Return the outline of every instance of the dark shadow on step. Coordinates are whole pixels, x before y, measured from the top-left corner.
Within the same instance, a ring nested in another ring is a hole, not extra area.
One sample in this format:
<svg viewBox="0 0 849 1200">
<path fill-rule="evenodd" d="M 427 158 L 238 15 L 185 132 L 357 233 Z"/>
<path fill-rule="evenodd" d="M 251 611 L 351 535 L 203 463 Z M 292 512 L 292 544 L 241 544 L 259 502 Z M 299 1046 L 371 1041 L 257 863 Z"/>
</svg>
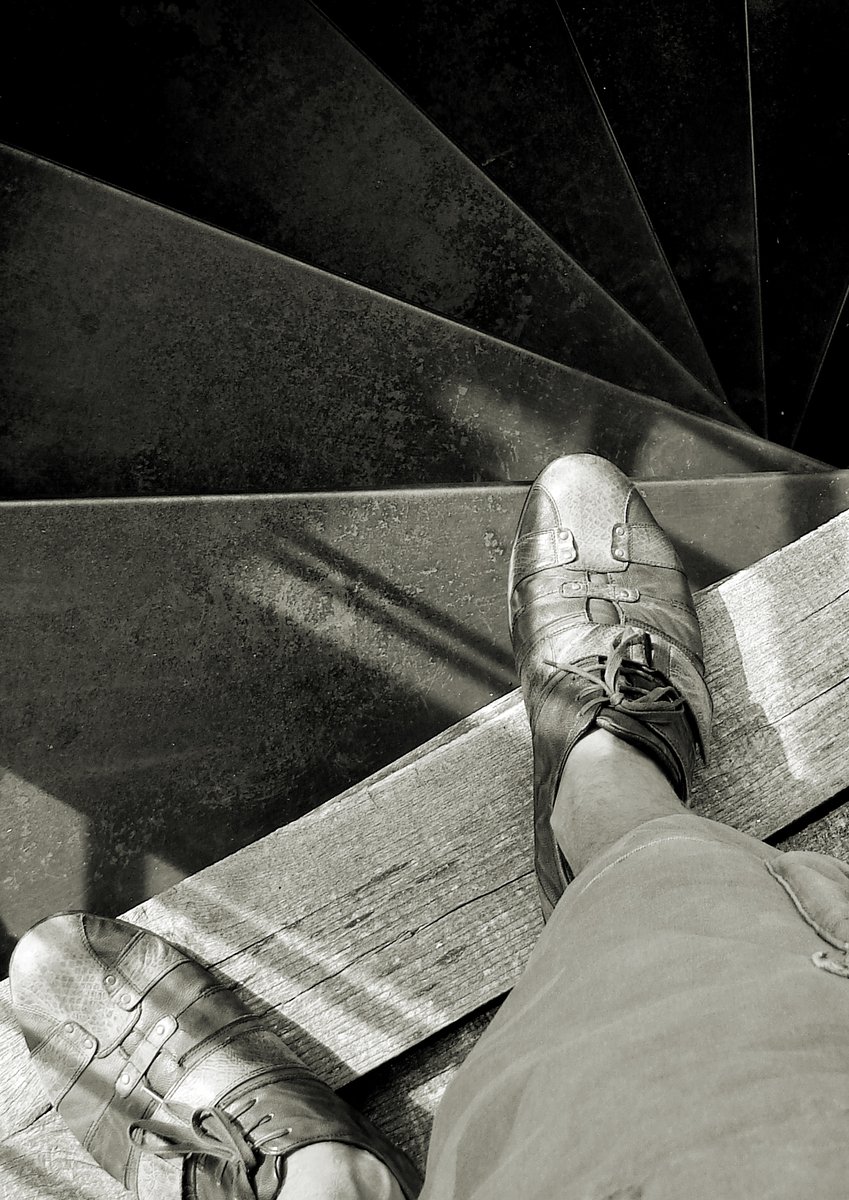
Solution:
<svg viewBox="0 0 849 1200">
<path fill-rule="evenodd" d="M 70 18 L 64 5 L 42 0 L 15 14 L 0 110 L 2 136 L 11 142 L 342 276 L 637 389 L 659 391 L 670 401 L 721 415 L 724 406 L 472 165 L 305 0 L 240 6 L 228 0 L 197 6 L 120 9 L 103 3 Z M 60 112 L 54 102 L 57 89 L 66 96 Z M 41 86 L 48 71 L 54 88 Z"/>
<path fill-rule="evenodd" d="M 505 997 L 501 996 L 390 1061 L 370 1071 L 341 1089 L 343 1097 L 376 1124 L 392 1139 L 402 1144 L 421 1169 L 425 1167 L 434 1114 L 448 1079 L 453 1076 L 497 1012 Z"/>
<path fill-rule="evenodd" d="M 113 915 L 308 811 L 514 686 L 503 616 L 504 536 L 493 521 L 463 558 L 422 559 L 420 538 L 438 544 L 438 532 L 407 524 L 410 512 L 366 505 L 348 524 L 319 502 L 304 502 L 288 523 L 262 505 L 187 506 L 188 518 L 173 507 L 171 523 L 146 506 L 78 508 L 70 542 L 58 509 L 23 514 L 28 567 L 9 586 L 9 640 L 2 653 L 8 683 L 1 724 L 8 873 L 2 913 L 16 936 L 41 915 L 71 906 Z M 371 522 L 371 533 L 356 539 L 356 520 Z M 363 558 L 345 550 L 347 532 Z M 478 579 L 477 594 L 468 595 L 469 573 Z M 336 519 L 334 533 L 319 533 Z"/>
<path fill-rule="evenodd" d="M 784 850 L 806 850 L 824 853 L 849 861 L 849 789 L 845 789 L 813 810 L 796 819 L 766 840 Z"/>
<path fill-rule="evenodd" d="M 839 418 L 844 409 L 846 380 L 849 369 L 849 288 L 844 293 L 836 318 L 821 349 L 816 372 L 811 384 L 805 405 L 796 423 L 791 444 L 802 452 L 819 457 L 840 467 L 849 466 L 849 442 Z"/>
<path fill-rule="evenodd" d="M 505 613 L 507 563 L 522 489 L 468 490 L 357 497 L 101 504 L 5 510 L 6 611 L 2 616 L 4 691 L 1 713 L 7 874 L 2 914 L 14 936 L 51 910 L 77 906 L 113 915 L 302 814 L 514 686 Z M 707 585 L 741 565 L 732 558 L 740 536 L 731 539 L 724 560 L 705 549 L 717 543 L 715 524 L 729 525 L 728 502 L 711 502 L 711 527 L 679 548 L 695 587 Z M 768 549 L 809 528 L 810 510 L 776 479 L 777 500 L 788 509 Z M 753 506 L 745 528 L 755 525 L 758 506 Z M 834 506 L 847 506 L 840 488 Z"/>
</svg>

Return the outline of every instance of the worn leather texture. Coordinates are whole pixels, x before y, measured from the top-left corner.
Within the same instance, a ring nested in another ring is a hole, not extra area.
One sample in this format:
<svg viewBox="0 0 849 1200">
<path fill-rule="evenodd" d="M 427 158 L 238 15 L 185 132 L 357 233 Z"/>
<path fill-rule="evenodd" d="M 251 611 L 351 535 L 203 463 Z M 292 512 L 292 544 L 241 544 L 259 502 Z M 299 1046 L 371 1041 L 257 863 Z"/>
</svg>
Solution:
<svg viewBox="0 0 849 1200">
<path fill-rule="evenodd" d="M 41 922 L 20 940 L 11 961 L 10 980 L 13 1006 L 48 1097 L 81 1143 L 116 1180 L 142 1200 L 273 1200 L 279 1188 L 284 1157 L 301 1146 L 322 1141 L 341 1141 L 370 1151 L 390 1168 L 409 1199 L 417 1195 L 422 1182 L 409 1160 L 307 1068 L 266 1024 L 245 1007 L 233 990 L 183 950 L 136 926 L 83 913 L 64 913 Z M 176 1149 L 180 1170 L 164 1152 Z"/>
<path fill-rule="evenodd" d="M 508 589 L 512 642 L 533 738 L 536 866 L 544 914 L 547 918 L 572 876 L 558 848 L 549 823 L 565 760 L 578 739 L 594 727 L 605 728 L 647 752 L 663 767 L 682 800 L 686 803 L 698 750 L 707 758 L 713 705 L 705 682 L 701 634 L 690 588 L 674 547 L 632 482 L 609 461 L 587 453 L 562 457 L 547 466 L 531 487 L 519 522 L 510 565 Z M 621 666 L 605 686 L 592 684 L 616 654 L 622 658 Z M 557 546 L 568 547 L 568 553 L 554 553 Z"/>
</svg>

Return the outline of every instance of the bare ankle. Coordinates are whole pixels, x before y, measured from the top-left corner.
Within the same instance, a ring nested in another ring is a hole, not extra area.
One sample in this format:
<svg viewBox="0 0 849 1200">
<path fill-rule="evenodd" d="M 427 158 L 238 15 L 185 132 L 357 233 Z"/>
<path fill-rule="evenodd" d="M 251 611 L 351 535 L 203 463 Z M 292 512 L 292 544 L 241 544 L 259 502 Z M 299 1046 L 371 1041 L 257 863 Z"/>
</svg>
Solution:
<svg viewBox="0 0 849 1200">
<path fill-rule="evenodd" d="M 385 1165 L 368 1151 L 337 1142 L 320 1142 L 295 1151 L 286 1159 L 284 1180 L 276 1200 L 404 1200 L 403 1193 L 396 1179 Z"/>
<path fill-rule="evenodd" d="M 575 874 L 632 829 L 651 819 L 686 812 L 663 771 L 650 756 L 607 731 L 598 729 L 581 738 L 571 752 L 558 787 L 551 823 L 558 845 Z"/>
</svg>

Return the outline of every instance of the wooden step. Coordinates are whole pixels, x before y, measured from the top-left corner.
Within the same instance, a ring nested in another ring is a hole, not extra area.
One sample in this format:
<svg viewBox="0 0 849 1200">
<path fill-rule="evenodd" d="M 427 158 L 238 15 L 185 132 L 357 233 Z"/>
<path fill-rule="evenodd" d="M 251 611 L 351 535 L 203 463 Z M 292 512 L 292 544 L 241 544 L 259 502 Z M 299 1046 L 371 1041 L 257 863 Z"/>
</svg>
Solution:
<svg viewBox="0 0 849 1200">
<path fill-rule="evenodd" d="M 722 396 L 721 386 L 688 310 L 556 5 L 550 0 L 463 0 L 409 0 L 402 7 L 390 0 L 371 0 L 353 5 L 344 0 L 321 0 L 320 7 L 484 172 L 546 230 L 713 392 Z"/>
<path fill-rule="evenodd" d="M 8 392 L 0 448 L 5 468 L 0 494 L 23 497 L 300 490 L 531 479 L 546 462 L 566 450 L 595 449 L 637 477 L 712 475 L 768 469 L 807 470 L 819 465 L 738 429 L 671 408 L 445 320 L 27 155 L 7 150 L 0 158 L 6 176 L 0 214 L 12 236 L 0 313 L 7 331 L 2 363 Z"/>
<path fill-rule="evenodd" d="M 38 918 L 61 908 L 86 908 L 115 915 L 313 808 L 516 686 L 505 615 L 506 564 L 526 487 L 510 486 L 351 494 L 125 501 L 10 503 L 0 508 L 0 758 L 6 770 L 0 790 L 6 873 L 0 914 L 6 933 L 4 963 L 15 939 Z M 748 565 L 849 507 L 849 473 L 792 477 L 773 475 L 641 484 L 650 504 L 675 541 L 695 586 L 702 587 Z"/>
<path fill-rule="evenodd" d="M 629 167 L 731 404 L 760 432 L 765 428 L 763 353 L 749 95 L 745 4 L 724 0 L 697 8 L 683 0 L 647 0 L 625 5 L 615 0 L 559 0 Z"/>
<path fill-rule="evenodd" d="M 242 985 L 246 1001 L 257 1011 L 273 1010 L 275 1026 L 324 1077 L 337 1086 L 380 1065 L 504 993 L 520 973 L 540 925 L 532 873 L 528 808 L 531 784 L 529 735 L 520 697 L 512 692 L 340 797 L 134 910 L 128 917 L 187 946 Z M 697 596 L 716 711 L 711 765 L 696 776 L 695 810 L 763 837 L 794 820 L 849 784 L 849 652 L 834 634 L 849 618 L 849 514 L 843 514 L 804 538 Z M 21 1199 L 57 1200 L 119 1196 L 120 1191 L 87 1169 L 81 1150 L 44 1103 L 6 1002 L 0 1034 L 5 1071 L 0 1079 L 1 1169 Z"/>
<path fill-rule="evenodd" d="M 500 1007 L 504 997 L 499 997 L 464 1018 L 339 1089 L 349 1102 L 375 1122 L 396 1143 L 403 1146 L 424 1170 L 434 1115 L 446 1088 Z M 829 810 L 821 816 L 822 806 L 798 828 L 791 826 L 791 831 L 771 836 L 767 841 L 785 850 L 803 850 L 829 854 L 849 861 L 849 798 L 841 803 L 834 801 L 825 806 Z"/>
<path fill-rule="evenodd" d="M 846 232 L 846 165 L 849 142 L 849 113 L 845 90 L 845 62 L 849 36 L 849 8 L 820 0 L 798 5 L 791 0 L 749 5 L 755 162 L 757 174 L 766 347 L 769 436 L 790 443 L 817 374 L 849 282 L 849 239 Z"/>
<path fill-rule="evenodd" d="M 172 5 L 118 9 L 105 18 L 95 5 L 72 17 L 58 0 L 13 5 L 13 25 L 4 29 L 11 60 L 4 71 L 2 137 L 20 145 L 288 254 L 596 375 L 721 418 L 727 409 L 455 147 L 306 0 L 233 7 L 232 0 L 207 0 L 196 22 Z M 45 77 L 47 55 L 53 70 L 50 90 L 35 82 Z"/>
</svg>

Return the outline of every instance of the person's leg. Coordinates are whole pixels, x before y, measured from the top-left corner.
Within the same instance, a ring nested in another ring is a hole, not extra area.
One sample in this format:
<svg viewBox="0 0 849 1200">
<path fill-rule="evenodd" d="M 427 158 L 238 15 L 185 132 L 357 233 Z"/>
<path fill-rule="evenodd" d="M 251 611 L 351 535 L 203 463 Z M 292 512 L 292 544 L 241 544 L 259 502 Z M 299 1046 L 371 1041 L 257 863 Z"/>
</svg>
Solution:
<svg viewBox="0 0 849 1200">
<path fill-rule="evenodd" d="M 549 467 L 530 492 L 511 562 L 511 630 L 534 740 L 536 864 L 547 925 L 511 995 L 458 1073 L 438 1111 L 422 1200 L 678 1200 L 843 1198 L 846 1184 L 839 1154 L 849 1110 L 849 966 L 828 954 L 849 927 L 849 874 L 838 863 L 786 855 L 684 809 L 698 746 L 707 745 L 711 717 L 695 611 L 676 554 L 631 484 L 604 460 L 578 455 Z M 128 1166 L 145 1173 L 142 1197 L 310 1200 L 398 1200 L 398 1181 L 407 1200 L 419 1190 L 414 1171 L 382 1137 L 314 1078 L 293 1077 L 284 1049 L 256 1046 L 249 1015 L 220 1002 L 199 964 L 150 934 L 80 915 L 58 919 L 54 963 L 36 935 L 34 971 L 13 960 L 12 993 L 28 1041 L 61 1092 L 56 1108 L 118 1179 Z M 118 1101 L 117 1076 L 140 1054 L 161 1104 L 157 1111 L 188 1173 L 185 1188 L 160 1159 L 164 1129 L 144 1120 L 145 1109 Z M 138 939 L 147 977 L 132 1021 L 103 984 Z M 112 1113 L 109 1144 L 91 1138 L 101 1119 L 85 1097 L 87 1086 Z M 100 1055 L 79 1048 L 97 1044 L 82 1022 L 103 1023 L 109 1040 Z M 172 1028 L 177 1045 L 151 1057 L 148 1040 Z M 172 1102 L 186 1094 L 196 1105 L 190 1129 Z M 178 1009 L 164 980 L 181 972 Z M 138 1164 L 134 1128 L 152 1154 Z M 200 991 L 187 1008 L 185 981 Z M 220 1071 L 236 1086 L 222 1095 Z"/>
<path fill-rule="evenodd" d="M 528 494 L 511 560 L 510 599 L 513 641 L 533 740 L 536 865 L 546 925 L 516 985 L 452 1082 L 437 1111 L 422 1200 L 550 1200 L 711 1200 L 843 1198 L 846 1181 L 838 1152 L 849 1111 L 849 954 L 839 956 L 849 928 L 849 868 L 820 856 L 791 856 L 685 809 L 698 746 L 708 746 L 710 713 L 696 612 L 674 550 L 633 487 L 610 463 L 580 455 L 547 467 Z"/>
<path fill-rule="evenodd" d="M 324 1142 L 305 1147 L 291 1154 L 287 1160 L 285 1175 L 277 1200 L 404 1200 L 400 1185 L 385 1165 L 367 1151 L 335 1142 Z"/>
<path fill-rule="evenodd" d="M 577 874 L 589 863 L 630 831 L 648 820 L 687 811 L 678 798 L 667 777 L 654 760 L 642 751 L 602 729 L 592 731 L 577 743 L 567 762 L 557 790 L 551 823 L 559 848 Z"/>
<path fill-rule="evenodd" d="M 695 755 L 695 726 L 673 684 L 687 689 L 705 738 L 710 709 L 701 673 L 698 626 L 680 563 L 632 485 L 609 462 L 581 454 L 550 465 L 531 490 L 511 562 L 513 637 L 531 719 L 537 768 L 537 864 L 545 903 L 553 906 L 569 877 L 634 825 L 680 808 L 673 786 L 685 794 Z M 204 990 L 189 1026 L 209 1031 L 174 1076 L 167 1046 L 147 1064 L 144 1088 L 124 1095 L 117 1082 L 136 1048 L 137 1031 L 177 1026 L 173 1037 L 183 1042 L 182 1021 L 164 981 L 146 979 L 139 1012 L 127 1025 L 103 979 L 114 977 L 113 962 L 138 940 L 152 943 L 145 962 L 156 965 L 177 954 L 179 971 L 204 981 L 203 969 L 174 947 L 128 927 L 84 915 L 51 921 L 24 940 L 36 962 L 29 965 L 22 944 L 13 961 L 13 995 L 28 1041 L 39 1053 L 60 1012 L 75 1030 L 88 1021 L 103 1021 L 123 1031 L 82 1072 L 65 1081 L 52 1065 L 49 1083 L 69 1085 L 56 1107 L 116 1178 L 141 1171 L 152 1194 L 169 1195 L 156 1160 L 163 1140 L 175 1146 L 199 1179 L 204 1200 L 222 1151 L 209 1148 L 222 1135 L 229 1155 L 221 1197 L 249 1195 L 286 1200 L 397 1200 L 416 1191 L 415 1173 L 390 1146 L 316 1080 L 294 1086 L 265 1077 L 287 1057 L 267 1042 L 258 1053 L 232 1033 L 237 1027 L 251 1033 L 248 1017 Z M 100 1119 L 85 1094 L 115 1091 L 107 1107 L 114 1137 L 99 1141 Z M 189 1127 L 172 1104 L 186 1094 L 203 1101 Z M 79 983 L 80 1012 L 76 1017 L 73 991 L 51 995 L 53 977 Z M 146 1087 L 157 1100 L 162 1127 L 144 1128 L 149 1102 Z M 225 1068 L 235 1087 L 225 1096 L 219 1095 L 216 1072 Z M 136 1136 L 152 1154 L 138 1161 Z"/>
</svg>

